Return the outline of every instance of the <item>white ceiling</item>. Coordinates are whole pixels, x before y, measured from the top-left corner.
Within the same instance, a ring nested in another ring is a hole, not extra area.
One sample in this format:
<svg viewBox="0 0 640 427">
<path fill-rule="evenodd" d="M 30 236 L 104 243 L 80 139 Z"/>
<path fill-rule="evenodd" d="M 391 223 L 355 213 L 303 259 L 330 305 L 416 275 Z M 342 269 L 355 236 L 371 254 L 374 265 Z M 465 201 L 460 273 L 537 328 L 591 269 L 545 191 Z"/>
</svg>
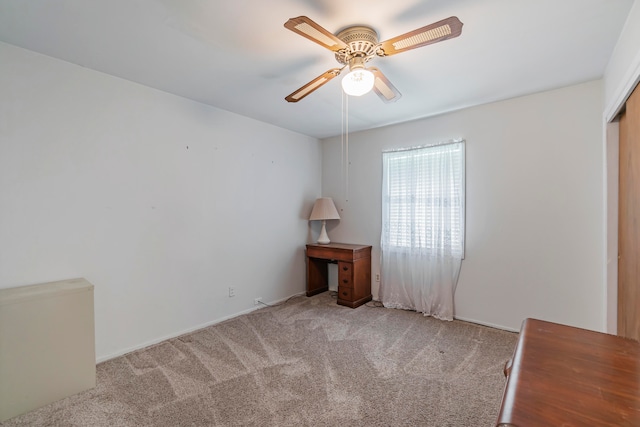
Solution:
<svg viewBox="0 0 640 427">
<path fill-rule="evenodd" d="M 330 51 L 282 27 L 288 18 L 306 15 L 333 33 L 353 24 L 369 25 L 377 30 L 382 41 L 453 15 L 465 23 L 460 37 L 386 58 L 375 58 L 370 64 L 379 67 L 404 96 L 396 103 L 386 105 L 373 93 L 349 100 L 349 131 L 356 131 L 411 120 L 471 106 L 595 79 L 601 77 L 634 0 L 227 0 L 0 0 L 0 40 L 25 48 L 321 139 L 342 133 L 340 76 L 297 103 L 286 103 L 284 97 L 323 72 L 338 65 Z"/>
</svg>

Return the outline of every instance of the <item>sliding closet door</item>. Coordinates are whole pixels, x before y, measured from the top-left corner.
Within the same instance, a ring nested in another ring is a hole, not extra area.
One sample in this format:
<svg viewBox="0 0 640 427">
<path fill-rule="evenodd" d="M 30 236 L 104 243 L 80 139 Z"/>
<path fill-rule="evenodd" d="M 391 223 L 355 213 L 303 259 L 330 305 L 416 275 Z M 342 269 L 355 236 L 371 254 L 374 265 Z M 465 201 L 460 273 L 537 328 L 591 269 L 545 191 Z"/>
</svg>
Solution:
<svg viewBox="0 0 640 427">
<path fill-rule="evenodd" d="M 618 335 L 634 339 L 640 341 L 640 85 L 634 91 L 626 103 L 626 109 L 620 118 L 619 135 L 620 142 L 619 151 L 619 209 L 618 264 Z"/>
</svg>

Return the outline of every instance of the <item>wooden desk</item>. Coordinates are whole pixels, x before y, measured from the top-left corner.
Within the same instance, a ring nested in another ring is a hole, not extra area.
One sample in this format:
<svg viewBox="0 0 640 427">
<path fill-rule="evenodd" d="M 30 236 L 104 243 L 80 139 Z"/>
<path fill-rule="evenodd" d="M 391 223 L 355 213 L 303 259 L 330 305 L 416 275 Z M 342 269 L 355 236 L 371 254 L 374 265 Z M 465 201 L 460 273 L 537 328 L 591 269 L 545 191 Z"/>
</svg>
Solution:
<svg viewBox="0 0 640 427">
<path fill-rule="evenodd" d="M 523 323 L 519 339 L 512 358 L 505 368 L 507 381 L 496 426 L 563 426 L 567 427 L 598 426 L 640 426 L 640 343 L 616 336 L 528 318 Z"/>
<path fill-rule="evenodd" d="M 337 243 L 323 244 L 306 244 L 307 268 L 307 296 L 312 296 L 328 290 L 328 263 L 338 263 L 338 304 L 354 308 L 372 300 L 371 289 L 371 246 Z"/>
</svg>

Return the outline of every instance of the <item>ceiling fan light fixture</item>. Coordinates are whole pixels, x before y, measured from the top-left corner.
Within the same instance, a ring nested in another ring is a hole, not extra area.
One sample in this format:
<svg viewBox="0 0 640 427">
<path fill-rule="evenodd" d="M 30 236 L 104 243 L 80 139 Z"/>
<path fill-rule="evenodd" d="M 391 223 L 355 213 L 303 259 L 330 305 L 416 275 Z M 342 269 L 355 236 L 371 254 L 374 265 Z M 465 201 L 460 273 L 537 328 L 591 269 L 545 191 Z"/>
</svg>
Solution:
<svg viewBox="0 0 640 427">
<path fill-rule="evenodd" d="M 372 90 L 375 78 L 372 72 L 363 68 L 356 68 L 344 76 L 342 80 L 342 86 L 343 90 L 347 95 L 354 96 L 360 96 L 365 94 Z"/>
</svg>

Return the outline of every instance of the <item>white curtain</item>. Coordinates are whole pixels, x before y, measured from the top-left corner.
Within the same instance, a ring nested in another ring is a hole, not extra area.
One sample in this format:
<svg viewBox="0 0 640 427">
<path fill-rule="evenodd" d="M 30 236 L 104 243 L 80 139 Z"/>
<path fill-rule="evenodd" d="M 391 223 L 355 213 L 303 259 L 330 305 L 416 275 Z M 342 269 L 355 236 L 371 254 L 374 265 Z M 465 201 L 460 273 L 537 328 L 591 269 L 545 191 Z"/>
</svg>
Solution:
<svg viewBox="0 0 640 427">
<path fill-rule="evenodd" d="M 444 320 L 453 320 L 454 308 L 454 294 L 464 253 L 464 141 L 457 141 L 428 147 L 387 152 L 383 152 L 382 226 L 381 299 L 385 307 L 414 310 Z"/>
</svg>

